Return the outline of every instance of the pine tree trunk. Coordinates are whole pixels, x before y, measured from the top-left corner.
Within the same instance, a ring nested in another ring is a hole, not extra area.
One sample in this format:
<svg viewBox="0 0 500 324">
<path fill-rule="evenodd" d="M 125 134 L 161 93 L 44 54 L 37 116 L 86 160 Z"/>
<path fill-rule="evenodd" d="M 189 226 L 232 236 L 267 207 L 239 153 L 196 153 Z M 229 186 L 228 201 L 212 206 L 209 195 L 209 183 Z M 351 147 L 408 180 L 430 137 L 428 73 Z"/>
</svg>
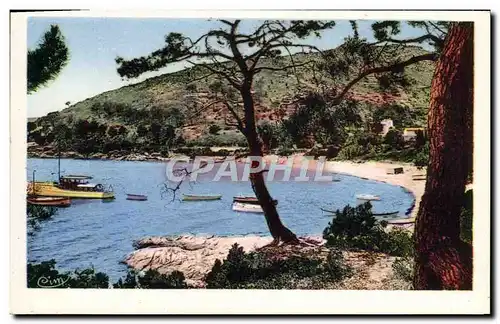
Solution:
<svg viewBox="0 0 500 324">
<path fill-rule="evenodd" d="M 265 183 L 263 172 L 258 173 L 251 173 L 250 176 L 252 187 L 262 209 L 263 209 L 266 221 L 270 232 L 274 240 L 274 243 L 284 242 L 289 243 L 293 243 L 298 241 L 297 236 L 282 223 L 272 198 Z M 250 155 L 263 157 L 262 142 L 259 137 L 256 129 L 253 98 L 250 90 L 251 88 L 251 82 L 249 82 L 242 88 L 241 93 L 243 98 L 245 114 L 245 134 L 250 150 Z"/>
<path fill-rule="evenodd" d="M 428 117 L 430 148 L 430 154 L 426 186 L 417 217 L 415 237 L 416 241 L 416 257 L 414 286 L 416 290 L 472 289 L 472 246 L 460 241 L 460 216 L 468 171 L 471 167 L 472 145 L 473 73 L 473 23 L 457 23 L 450 28 L 442 53 L 438 61 L 432 83 L 430 107 Z"/>
</svg>

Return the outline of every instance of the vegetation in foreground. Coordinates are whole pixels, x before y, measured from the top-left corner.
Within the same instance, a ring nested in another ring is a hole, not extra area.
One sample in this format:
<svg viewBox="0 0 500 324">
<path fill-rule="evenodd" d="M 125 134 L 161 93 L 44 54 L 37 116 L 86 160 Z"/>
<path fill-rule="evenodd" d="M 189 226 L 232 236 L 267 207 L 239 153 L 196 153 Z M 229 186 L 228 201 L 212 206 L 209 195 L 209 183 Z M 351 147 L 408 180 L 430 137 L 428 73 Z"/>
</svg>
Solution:
<svg viewBox="0 0 500 324">
<path fill-rule="evenodd" d="M 345 249 L 352 249 L 384 253 L 395 256 L 405 256 L 411 254 L 413 241 L 407 230 L 396 228 L 389 230 L 386 229 L 387 221 L 377 221 L 371 212 L 371 204 L 368 202 L 364 204 L 354 207 L 347 206 L 341 211 L 337 211 L 332 220 L 323 232 L 323 236 L 326 241 L 326 246 Z"/>
<path fill-rule="evenodd" d="M 27 231 L 28 235 L 34 235 L 36 231 L 40 229 L 41 223 L 47 220 L 52 218 L 52 216 L 56 214 L 57 208 L 55 207 L 43 206 L 27 204 Z"/>
<path fill-rule="evenodd" d="M 370 242 L 382 246 L 376 251 L 394 255 L 402 255 L 411 249 L 412 244 L 408 232 L 396 231 L 382 234 L 382 226 L 371 215 L 370 204 L 355 208 L 345 207 L 325 230 L 326 247 L 307 249 L 292 249 L 291 252 L 278 247 L 274 249 L 264 249 L 247 253 L 237 243 L 232 247 L 224 260 L 217 260 L 205 278 L 205 287 L 209 289 L 325 289 L 335 287 L 341 282 L 354 275 L 354 269 L 345 261 L 344 252 L 353 249 L 374 252 L 373 246 L 366 245 Z M 111 284 L 107 275 L 92 268 L 67 272 L 59 272 L 55 267 L 55 260 L 28 264 L 28 288 L 47 288 L 51 284 L 66 288 L 131 288 L 156 289 L 192 288 L 186 283 L 184 273 L 174 270 L 169 274 L 161 274 L 154 270 L 142 271 L 129 270 L 126 276 Z M 332 224 L 342 229 L 333 233 Z M 350 230 L 353 228 L 361 228 L 358 230 Z M 381 239 L 385 244 L 379 244 Z M 368 226 L 361 225 L 368 222 Z"/>
<path fill-rule="evenodd" d="M 356 207 L 345 206 L 342 210 L 338 210 L 323 233 L 326 243 L 324 248 L 286 254 L 282 249 L 247 252 L 235 243 L 224 260 L 217 260 L 205 278 L 205 288 L 210 289 L 325 289 L 338 287 L 339 283 L 353 276 L 356 270 L 343 258 L 346 251 L 366 251 L 370 253 L 380 253 L 396 257 L 392 265 L 393 277 L 404 283 L 406 288 L 411 288 L 414 274 L 414 241 L 412 233 L 407 230 L 395 228 L 389 231 L 384 221 L 377 221 L 372 215 L 370 202 Z M 126 276 L 111 284 L 107 275 L 92 268 L 80 270 L 61 272 L 57 270 L 55 259 L 38 263 L 28 263 L 28 288 L 48 288 L 55 286 L 62 288 L 105 288 L 124 289 L 128 288 L 149 289 L 175 289 L 194 288 L 187 285 L 184 273 L 177 271 L 167 274 L 161 274 L 154 270 L 142 271 L 129 270 Z M 472 242 L 472 189 L 464 194 L 464 206 L 461 217 L 462 239 L 467 242 Z M 29 210 L 33 218 L 38 216 L 37 222 L 49 219 L 54 210 L 35 206 Z"/>
</svg>

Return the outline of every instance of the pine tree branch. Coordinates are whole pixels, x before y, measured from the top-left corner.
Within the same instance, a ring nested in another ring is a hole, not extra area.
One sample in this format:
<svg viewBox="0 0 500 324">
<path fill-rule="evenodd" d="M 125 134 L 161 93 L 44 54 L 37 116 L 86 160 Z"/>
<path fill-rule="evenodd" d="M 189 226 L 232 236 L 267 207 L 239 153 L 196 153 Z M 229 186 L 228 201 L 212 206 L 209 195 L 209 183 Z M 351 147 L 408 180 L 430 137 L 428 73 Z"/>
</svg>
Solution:
<svg viewBox="0 0 500 324">
<path fill-rule="evenodd" d="M 389 72 L 395 70 L 420 62 L 425 61 L 436 61 L 438 56 L 438 55 L 434 53 L 430 53 L 413 57 L 405 61 L 401 62 L 391 65 L 378 67 L 366 70 L 360 74 L 346 85 L 340 93 L 333 101 L 336 103 L 340 102 L 353 86 L 361 80 L 369 75 L 377 73 Z"/>
<path fill-rule="evenodd" d="M 254 69 L 255 73 L 258 73 L 264 70 L 273 71 L 283 71 L 289 69 L 294 69 L 297 67 L 305 66 L 314 62 L 313 60 L 311 60 L 301 63 L 292 64 L 282 67 L 275 67 L 267 66 L 259 67 Z"/>
<path fill-rule="evenodd" d="M 196 66 L 199 66 L 207 69 L 213 73 L 225 78 L 231 85 L 237 89 L 241 89 L 241 85 L 240 80 L 239 80 L 235 78 L 226 72 L 219 70 L 215 69 L 208 64 L 204 63 L 195 63 L 191 61 L 188 60 L 187 62 Z"/>
</svg>

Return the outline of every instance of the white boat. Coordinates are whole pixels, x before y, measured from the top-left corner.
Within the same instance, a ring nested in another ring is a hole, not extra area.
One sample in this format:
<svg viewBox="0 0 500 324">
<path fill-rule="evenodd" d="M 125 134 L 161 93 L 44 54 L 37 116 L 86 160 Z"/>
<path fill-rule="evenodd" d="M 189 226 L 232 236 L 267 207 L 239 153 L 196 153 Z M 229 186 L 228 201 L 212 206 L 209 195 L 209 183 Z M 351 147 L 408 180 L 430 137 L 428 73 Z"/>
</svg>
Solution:
<svg viewBox="0 0 500 324">
<path fill-rule="evenodd" d="M 356 197 L 358 200 L 375 201 L 381 200 L 379 196 L 367 194 L 360 194 L 356 195 Z"/>
<path fill-rule="evenodd" d="M 263 213 L 263 211 L 260 205 L 250 204 L 246 204 L 242 203 L 234 202 L 232 208 L 233 211 L 243 212 L 256 213 Z"/>
</svg>

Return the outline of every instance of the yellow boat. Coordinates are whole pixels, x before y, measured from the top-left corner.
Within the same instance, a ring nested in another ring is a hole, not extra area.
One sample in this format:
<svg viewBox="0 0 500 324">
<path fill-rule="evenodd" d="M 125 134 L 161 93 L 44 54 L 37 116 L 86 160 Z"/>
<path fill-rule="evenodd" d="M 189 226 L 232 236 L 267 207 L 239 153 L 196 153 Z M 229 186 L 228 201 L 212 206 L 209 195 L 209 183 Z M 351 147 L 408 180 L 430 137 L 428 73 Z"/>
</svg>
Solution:
<svg viewBox="0 0 500 324">
<path fill-rule="evenodd" d="M 77 176 L 71 175 L 62 177 L 61 176 L 59 184 L 51 182 L 30 182 L 28 185 L 28 194 L 33 195 L 49 197 L 64 197 L 88 199 L 113 199 L 115 194 L 111 191 L 105 191 L 102 184 L 90 184 L 87 180 L 93 178 L 86 176 Z"/>
</svg>

